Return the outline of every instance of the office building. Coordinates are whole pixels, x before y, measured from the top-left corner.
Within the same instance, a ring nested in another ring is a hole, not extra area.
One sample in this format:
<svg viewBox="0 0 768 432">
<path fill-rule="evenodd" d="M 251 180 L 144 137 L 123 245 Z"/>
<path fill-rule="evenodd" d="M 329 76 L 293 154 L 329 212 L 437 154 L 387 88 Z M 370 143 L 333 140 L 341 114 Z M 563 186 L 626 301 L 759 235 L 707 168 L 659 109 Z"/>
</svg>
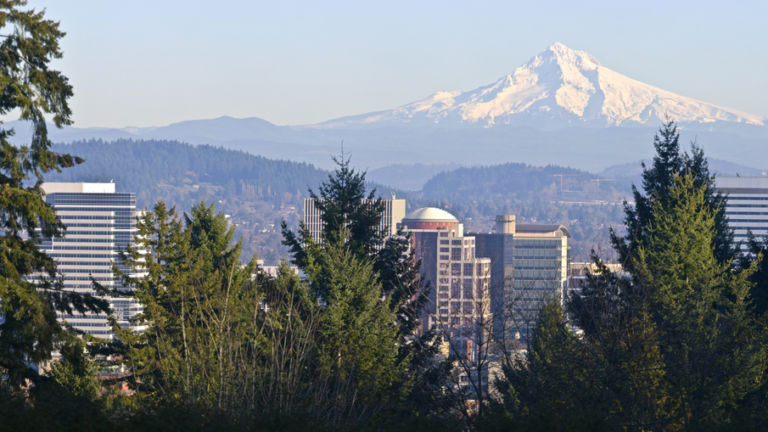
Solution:
<svg viewBox="0 0 768 432">
<path fill-rule="evenodd" d="M 768 233 L 768 176 L 756 176 L 734 177 L 719 176 L 715 178 L 716 191 L 727 197 L 725 210 L 729 226 L 734 231 L 734 243 L 741 243 L 743 249 L 747 239 L 747 232 L 751 231 L 758 239 L 764 238 Z"/>
<path fill-rule="evenodd" d="M 568 240 L 570 234 L 567 228 L 561 225 L 529 224 L 517 224 L 514 214 L 497 216 L 493 233 L 472 234 L 476 240 L 476 256 L 489 258 L 491 262 L 490 285 L 491 310 L 494 317 L 494 337 L 498 339 L 527 341 L 536 322 L 540 308 L 549 298 L 564 303 L 567 294 L 568 262 Z"/>
<path fill-rule="evenodd" d="M 63 280 L 63 289 L 81 293 L 94 293 L 91 278 L 106 288 L 128 291 L 121 281 L 113 276 L 113 264 L 119 264 L 119 253 L 132 243 L 136 232 L 137 216 L 134 193 L 116 193 L 114 183 L 49 183 L 42 184 L 46 202 L 53 207 L 66 229 L 64 236 L 60 238 L 48 238 L 41 241 L 40 248 L 57 262 L 57 269 Z M 74 311 L 70 314 L 57 313 L 59 319 L 86 333 L 101 338 L 110 339 L 114 336 L 105 314 L 80 314 Z M 140 303 L 129 297 L 107 297 L 119 324 L 125 328 L 130 326 L 129 320 L 141 311 Z"/>
<path fill-rule="evenodd" d="M 484 325 L 491 318 L 489 291 L 491 261 L 486 258 L 476 258 L 474 237 L 464 235 L 463 226 L 454 216 L 443 210 L 429 207 L 415 210 L 402 220 L 402 226 L 411 236 L 411 244 L 416 258 L 422 262 L 421 272 L 430 284 L 429 301 L 423 313 L 422 320 L 423 330 L 435 327 L 442 329 L 456 337 L 477 337 L 477 325 Z M 473 346 L 470 342 L 463 346 Z"/>
<path fill-rule="evenodd" d="M 393 198 L 381 200 L 384 206 L 382 217 L 379 224 L 379 230 L 386 237 L 397 233 L 397 227 L 403 219 L 405 215 L 406 204 L 405 199 L 398 199 L 393 196 Z M 323 225 L 322 218 L 322 212 L 316 207 L 315 199 L 309 198 L 304 199 L 303 214 L 303 221 L 313 238 L 317 241 L 322 242 Z"/>
</svg>

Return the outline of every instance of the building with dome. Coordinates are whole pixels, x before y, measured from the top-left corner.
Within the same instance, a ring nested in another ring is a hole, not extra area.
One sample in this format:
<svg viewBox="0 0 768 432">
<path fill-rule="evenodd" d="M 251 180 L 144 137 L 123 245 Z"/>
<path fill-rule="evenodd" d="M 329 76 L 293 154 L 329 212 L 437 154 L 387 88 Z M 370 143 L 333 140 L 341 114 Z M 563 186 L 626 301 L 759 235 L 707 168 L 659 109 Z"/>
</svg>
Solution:
<svg viewBox="0 0 768 432">
<path fill-rule="evenodd" d="M 426 280 L 430 282 L 429 302 L 423 313 L 422 320 L 423 331 L 435 327 L 443 330 L 455 337 L 476 338 L 479 327 L 488 327 L 484 324 L 490 319 L 490 300 L 488 291 L 490 280 L 491 259 L 475 257 L 475 237 L 463 235 L 463 226 L 455 216 L 439 208 L 425 207 L 413 211 L 403 219 L 401 225 L 411 236 L 411 244 L 416 258 L 422 261 L 422 272 Z"/>
</svg>

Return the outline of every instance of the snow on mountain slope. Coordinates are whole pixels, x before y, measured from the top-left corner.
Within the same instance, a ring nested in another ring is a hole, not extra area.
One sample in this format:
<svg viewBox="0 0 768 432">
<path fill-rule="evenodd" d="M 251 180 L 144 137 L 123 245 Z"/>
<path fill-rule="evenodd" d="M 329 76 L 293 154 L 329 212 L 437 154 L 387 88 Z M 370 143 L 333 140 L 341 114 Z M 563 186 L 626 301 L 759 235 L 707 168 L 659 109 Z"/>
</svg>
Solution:
<svg viewBox="0 0 768 432">
<path fill-rule="evenodd" d="M 767 123 L 765 118 L 718 106 L 686 97 L 631 79 L 603 66 L 587 52 L 574 50 L 560 43 L 555 43 L 510 74 L 489 85 L 466 92 L 438 92 L 425 99 L 405 105 L 390 111 L 383 111 L 331 120 L 311 127 L 330 128 L 407 124 L 417 125 L 432 124 L 447 126 L 477 125 L 487 127 L 502 125 L 523 125 L 547 128 L 569 125 L 590 124 L 597 126 L 655 125 L 668 116 L 679 123 L 691 122 L 700 123 L 728 122 L 762 126 Z"/>
</svg>

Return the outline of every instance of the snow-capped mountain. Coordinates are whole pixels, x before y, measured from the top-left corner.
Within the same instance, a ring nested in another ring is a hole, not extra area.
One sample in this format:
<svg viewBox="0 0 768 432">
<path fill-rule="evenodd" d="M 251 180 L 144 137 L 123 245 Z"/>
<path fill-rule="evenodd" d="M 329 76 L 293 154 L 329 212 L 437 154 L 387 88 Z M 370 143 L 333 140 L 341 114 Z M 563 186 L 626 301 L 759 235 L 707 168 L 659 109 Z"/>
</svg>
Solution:
<svg viewBox="0 0 768 432">
<path fill-rule="evenodd" d="M 768 119 L 684 97 L 629 78 L 603 66 L 589 54 L 555 43 L 510 74 L 489 85 L 466 92 L 439 92 L 425 99 L 390 110 L 347 117 L 310 125 L 281 126 L 256 118 L 221 118 L 185 121 L 155 128 L 49 128 L 51 139 L 56 142 L 90 139 L 178 140 L 194 144 L 210 144 L 244 151 L 266 157 L 310 162 L 326 168 L 334 168 L 330 155 L 338 154 L 341 141 L 358 166 L 373 169 L 388 165 L 405 163 L 430 165 L 457 164 L 467 165 L 524 162 L 538 165 L 555 164 L 599 171 L 609 166 L 647 158 L 653 154 L 652 136 L 667 116 L 681 125 L 681 143 L 696 141 L 708 156 L 762 169 L 768 166 Z M 8 122 L 3 126 L 15 128 L 14 141 L 29 142 L 32 133 L 28 122 Z"/>
<path fill-rule="evenodd" d="M 629 78 L 602 65 L 587 52 L 574 50 L 560 43 L 555 43 L 528 62 L 491 84 L 467 92 L 449 91 L 438 92 L 424 99 L 390 110 L 342 118 L 322 123 L 313 127 L 335 128 L 390 125 L 397 124 L 455 126 L 475 126 L 491 127 L 503 125 L 528 126 L 548 129 L 586 124 L 598 126 L 658 125 L 667 116 L 679 123 L 705 123 L 726 122 L 762 126 L 766 125 L 766 118 L 718 106 L 679 95 Z"/>
</svg>

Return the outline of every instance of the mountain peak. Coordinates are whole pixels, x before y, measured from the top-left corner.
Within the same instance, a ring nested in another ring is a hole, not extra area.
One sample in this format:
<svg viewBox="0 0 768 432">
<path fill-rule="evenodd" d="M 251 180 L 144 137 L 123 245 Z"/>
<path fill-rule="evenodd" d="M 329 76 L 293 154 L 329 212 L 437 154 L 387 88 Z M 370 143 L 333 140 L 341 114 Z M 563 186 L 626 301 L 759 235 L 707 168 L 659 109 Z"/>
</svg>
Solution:
<svg viewBox="0 0 768 432">
<path fill-rule="evenodd" d="M 426 98 L 391 110 L 328 121 L 318 126 L 331 128 L 356 125 L 366 127 L 388 123 L 494 127 L 503 125 L 553 129 L 578 125 L 588 125 L 598 127 L 657 124 L 669 117 L 679 123 L 694 123 L 710 125 L 717 122 L 736 123 L 765 126 L 766 118 L 718 106 L 676 94 L 630 78 L 603 66 L 589 52 L 573 49 L 560 42 L 555 42 L 509 74 L 488 85 L 464 92 L 438 92 Z"/>
<path fill-rule="evenodd" d="M 595 69 L 596 67 L 601 65 L 598 60 L 586 51 L 578 50 L 573 49 L 560 42 L 555 42 L 531 60 L 534 61 L 538 58 L 543 58 L 555 60 L 562 66 L 567 65 L 572 65 L 589 70 Z"/>
</svg>

